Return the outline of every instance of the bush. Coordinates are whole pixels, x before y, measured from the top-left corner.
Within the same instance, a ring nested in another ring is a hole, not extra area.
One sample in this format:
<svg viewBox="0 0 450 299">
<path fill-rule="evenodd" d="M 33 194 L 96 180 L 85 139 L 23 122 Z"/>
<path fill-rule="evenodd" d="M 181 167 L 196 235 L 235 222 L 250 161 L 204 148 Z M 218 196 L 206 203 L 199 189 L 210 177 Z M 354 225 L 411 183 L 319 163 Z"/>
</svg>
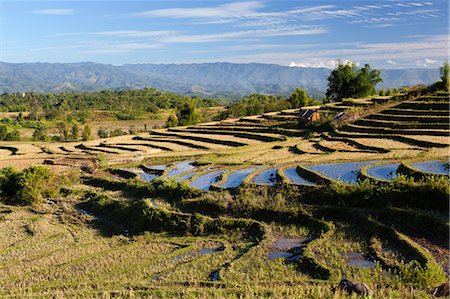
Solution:
<svg viewBox="0 0 450 299">
<path fill-rule="evenodd" d="M 54 175 L 48 168 L 41 166 L 32 166 L 22 171 L 18 171 L 11 167 L 0 169 L 0 187 L 3 198 L 4 201 L 11 204 L 26 205 L 35 204 L 41 202 L 44 197 L 55 195 L 59 190 L 59 185 L 56 181 L 56 177 Z"/>
<path fill-rule="evenodd" d="M 120 136 L 128 134 L 120 128 L 118 128 L 116 129 L 110 133 L 110 137 L 115 137 Z"/>
<path fill-rule="evenodd" d="M 109 136 L 109 132 L 104 128 L 99 128 L 98 132 L 97 133 L 100 139 L 101 138 L 108 138 Z"/>
<path fill-rule="evenodd" d="M 38 128 L 34 131 L 32 138 L 33 141 L 47 141 L 48 139 L 48 137 L 45 131 L 42 127 Z"/>
</svg>

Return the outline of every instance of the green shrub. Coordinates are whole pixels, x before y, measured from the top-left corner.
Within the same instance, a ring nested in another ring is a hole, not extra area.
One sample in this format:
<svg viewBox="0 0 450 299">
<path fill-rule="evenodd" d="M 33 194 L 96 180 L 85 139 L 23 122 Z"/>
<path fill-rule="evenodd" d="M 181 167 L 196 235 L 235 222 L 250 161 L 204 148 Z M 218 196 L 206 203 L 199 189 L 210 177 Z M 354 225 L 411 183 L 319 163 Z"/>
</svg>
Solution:
<svg viewBox="0 0 450 299">
<path fill-rule="evenodd" d="M 101 138 L 108 138 L 109 136 L 109 132 L 104 128 L 99 128 L 97 133 L 100 139 Z"/>
<path fill-rule="evenodd" d="M 402 263 L 398 272 L 399 278 L 402 282 L 414 285 L 423 288 L 429 288 L 433 286 L 438 285 L 446 281 L 446 275 L 443 270 L 442 267 L 435 263 L 429 263 L 425 266 L 420 265 L 417 261 L 412 261 L 408 263 Z"/>
<path fill-rule="evenodd" d="M 13 204 L 25 205 L 36 204 L 42 201 L 46 197 L 54 195 L 59 191 L 59 184 L 56 180 L 55 176 L 49 169 L 42 166 L 32 166 L 22 171 L 18 171 L 11 167 L 0 169 L 0 188 L 3 196 L 3 200 L 8 203 Z"/>
</svg>

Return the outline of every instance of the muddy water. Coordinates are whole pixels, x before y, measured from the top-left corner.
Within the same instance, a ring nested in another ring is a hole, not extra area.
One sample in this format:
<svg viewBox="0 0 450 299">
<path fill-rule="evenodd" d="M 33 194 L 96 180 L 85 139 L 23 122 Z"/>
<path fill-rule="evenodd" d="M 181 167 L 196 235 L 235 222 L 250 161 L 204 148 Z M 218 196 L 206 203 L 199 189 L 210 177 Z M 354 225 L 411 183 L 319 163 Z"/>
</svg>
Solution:
<svg viewBox="0 0 450 299">
<path fill-rule="evenodd" d="M 274 243 L 270 245 L 270 250 L 267 257 L 270 261 L 277 258 L 284 258 L 288 261 L 292 261 L 298 259 L 302 249 L 308 243 L 310 239 L 307 237 L 303 237 L 301 238 L 281 238 L 277 239 Z"/>
<path fill-rule="evenodd" d="M 286 169 L 285 168 L 284 173 L 288 179 L 289 179 L 292 184 L 301 185 L 314 185 L 314 183 L 309 181 L 305 179 L 300 176 L 299 175 L 296 170 L 296 167 L 292 168 Z"/>
<path fill-rule="evenodd" d="M 177 163 L 173 168 L 168 171 L 167 176 L 170 177 L 177 176 L 182 174 L 193 170 L 196 168 L 193 164 L 196 161 L 182 161 L 184 162 Z"/>
<path fill-rule="evenodd" d="M 143 180 L 147 182 L 151 182 L 156 179 L 159 175 L 155 174 L 150 174 L 143 171 L 139 168 L 123 168 L 123 170 L 131 172 L 136 174 Z"/>
<path fill-rule="evenodd" d="M 343 255 L 347 260 L 347 265 L 354 268 L 373 268 L 375 267 L 375 263 L 373 261 L 366 259 L 362 253 L 358 253 L 352 252 L 351 253 L 347 253 Z"/>
<path fill-rule="evenodd" d="M 253 168 L 249 168 L 238 170 L 234 172 L 229 175 L 226 182 L 221 185 L 220 186 L 224 188 L 233 188 L 237 187 L 242 184 L 243 180 L 250 174 L 255 171 L 261 167 L 251 167 Z"/>
<path fill-rule="evenodd" d="M 378 161 L 368 161 L 364 162 L 353 162 L 334 164 L 322 164 L 310 166 L 306 167 L 314 171 L 318 171 L 325 176 L 332 179 L 337 180 L 351 184 L 356 184 L 357 182 L 358 175 L 361 169 L 366 166 L 374 163 Z"/>
<path fill-rule="evenodd" d="M 156 179 L 159 175 L 146 173 L 144 172 L 140 172 L 142 173 L 139 173 L 140 178 L 145 181 L 147 182 L 151 182 Z"/>
<path fill-rule="evenodd" d="M 449 163 L 448 161 L 436 160 L 432 160 L 434 161 L 419 162 L 415 163 L 411 163 L 412 166 L 417 169 L 421 171 L 429 173 L 438 174 L 448 175 L 449 173 Z"/>
<path fill-rule="evenodd" d="M 194 172 L 193 172 L 180 176 L 175 179 L 178 181 L 185 181 L 189 180 L 199 172 L 196 171 Z"/>
<path fill-rule="evenodd" d="M 209 190 L 210 186 L 220 180 L 221 175 L 225 172 L 223 171 L 214 171 L 200 176 L 193 180 L 190 184 L 190 186 L 206 191 Z"/>
<path fill-rule="evenodd" d="M 400 164 L 396 163 L 397 164 L 388 164 L 373 166 L 367 169 L 367 173 L 368 175 L 381 180 L 392 180 L 397 177 L 397 171 Z"/>
<path fill-rule="evenodd" d="M 164 170 L 168 168 L 168 165 L 145 165 L 146 168 L 156 170 Z"/>
<path fill-rule="evenodd" d="M 263 185 L 269 185 L 273 186 L 277 184 L 276 176 L 277 168 L 272 168 L 274 169 L 269 169 L 261 171 L 261 172 L 250 181 L 253 183 Z"/>
</svg>

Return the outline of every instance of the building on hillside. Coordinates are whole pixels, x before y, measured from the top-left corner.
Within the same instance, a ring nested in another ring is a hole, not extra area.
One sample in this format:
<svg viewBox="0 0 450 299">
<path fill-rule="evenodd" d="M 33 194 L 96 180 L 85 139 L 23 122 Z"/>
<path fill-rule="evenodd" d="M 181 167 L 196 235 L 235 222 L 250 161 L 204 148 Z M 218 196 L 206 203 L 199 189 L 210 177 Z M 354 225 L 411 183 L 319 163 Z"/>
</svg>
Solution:
<svg viewBox="0 0 450 299">
<path fill-rule="evenodd" d="M 303 125 L 310 125 L 321 120 L 322 117 L 318 109 L 302 109 L 299 111 L 299 115 L 300 121 Z"/>
<path fill-rule="evenodd" d="M 341 112 L 337 114 L 333 117 L 333 122 L 339 125 L 342 125 L 349 122 L 353 121 L 355 118 L 355 117 L 350 115 L 343 112 Z"/>
</svg>

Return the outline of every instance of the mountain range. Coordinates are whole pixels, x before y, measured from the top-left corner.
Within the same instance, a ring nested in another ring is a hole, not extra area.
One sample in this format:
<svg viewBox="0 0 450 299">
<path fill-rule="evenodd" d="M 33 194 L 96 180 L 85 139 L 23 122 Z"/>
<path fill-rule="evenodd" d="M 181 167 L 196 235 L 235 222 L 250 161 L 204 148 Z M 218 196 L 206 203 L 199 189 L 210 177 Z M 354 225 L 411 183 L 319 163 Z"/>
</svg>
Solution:
<svg viewBox="0 0 450 299">
<path fill-rule="evenodd" d="M 70 90 L 81 91 L 90 91 L 108 89 L 138 89 L 146 87 L 154 87 L 164 91 L 168 91 L 193 96 L 221 96 L 229 98 L 240 97 L 253 93 L 261 93 L 276 94 L 285 96 L 291 93 L 295 86 L 305 88 L 309 94 L 318 97 L 323 97 L 327 84 L 327 78 L 332 70 L 324 68 L 311 68 L 289 67 L 280 65 L 251 63 L 247 64 L 223 63 L 167 64 L 127 64 L 118 66 L 88 62 L 76 63 L 10 63 L 0 62 L 0 93 L 9 92 L 54 92 Z M 429 84 L 439 79 L 439 69 L 385 69 L 380 71 L 383 81 L 377 88 L 391 88 L 422 83 Z"/>
</svg>

